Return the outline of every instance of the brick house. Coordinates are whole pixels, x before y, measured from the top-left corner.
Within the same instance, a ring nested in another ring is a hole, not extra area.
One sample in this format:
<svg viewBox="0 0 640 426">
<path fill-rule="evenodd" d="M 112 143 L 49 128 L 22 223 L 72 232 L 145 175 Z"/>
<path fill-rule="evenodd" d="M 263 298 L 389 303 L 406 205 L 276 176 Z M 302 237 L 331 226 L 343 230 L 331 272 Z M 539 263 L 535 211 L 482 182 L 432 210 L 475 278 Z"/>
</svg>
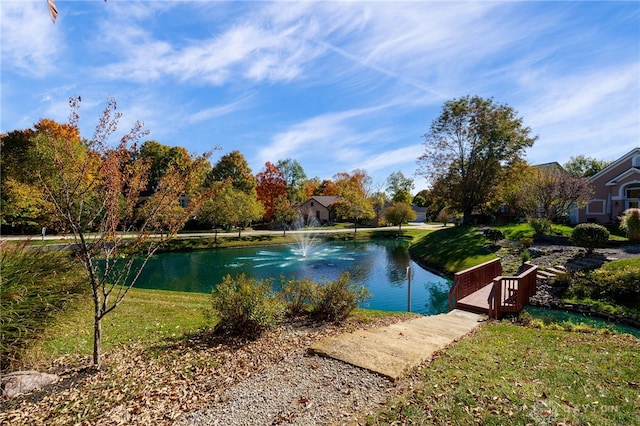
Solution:
<svg viewBox="0 0 640 426">
<path fill-rule="evenodd" d="M 576 223 L 589 222 L 603 224 L 616 223 L 618 218 L 627 208 L 640 208 L 640 147 L 637 147 L 613 162 L 596 174 L 588 178 L 593 188 L 593 196 L 584 208 L 573 210 L 571 220 Z"/>
</svg>

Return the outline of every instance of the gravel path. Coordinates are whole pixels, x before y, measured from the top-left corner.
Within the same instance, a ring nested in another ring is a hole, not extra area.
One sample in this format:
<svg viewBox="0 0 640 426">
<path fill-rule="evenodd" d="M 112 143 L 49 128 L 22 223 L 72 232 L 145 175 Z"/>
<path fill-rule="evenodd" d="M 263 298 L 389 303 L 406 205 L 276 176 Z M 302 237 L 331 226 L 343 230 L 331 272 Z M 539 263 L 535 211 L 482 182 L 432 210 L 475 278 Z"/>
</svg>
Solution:
<svg viewBox="0 0 640 426">
<path fill-rule="evenodd" d="M 190 413 L 176 424 L 183 426 L 190 425 L 218 425 L 222 426 L 291 424 L 296 425 L 324 425 L 357 424 L 384 403 L 393 383 L 381 376 L 336 360 L 305 354 L 300 351 L 263 372 L 249 378 L 226 390 L 218 401 L 213 401 L 210 409 Z"/>
</svg>

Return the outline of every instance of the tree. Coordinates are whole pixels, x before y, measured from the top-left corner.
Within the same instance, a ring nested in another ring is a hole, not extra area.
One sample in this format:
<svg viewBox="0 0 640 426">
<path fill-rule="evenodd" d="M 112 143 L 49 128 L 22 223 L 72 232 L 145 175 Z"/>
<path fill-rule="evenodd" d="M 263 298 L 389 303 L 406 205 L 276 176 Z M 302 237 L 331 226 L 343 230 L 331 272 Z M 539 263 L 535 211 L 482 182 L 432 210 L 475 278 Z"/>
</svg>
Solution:
<svg viewBox="0 0 640 426">
<path fill-rule="evenodd" d="M 102 321 L 104 317 L 118 307 L 140 275 L 148 260 L 166 240 L 174 235 L 199 207 L 206 194 L 200 192 L 200 183 L 194 179 L 207 162 L 207 155 L 196 158 L 188 169 L 170 168 L 160 181 L 154 193 L 143 199 L 140 195 L 147 183 L 150 162 L 140 159 L 136 141 L 148 133 L 139 122 L 114 145 L 109 142 L 110 137 L 117 128 L 120 117 L 115 100 L 109 98 L 92 139 L 86 140 L 74 135 L 63 136 L 40 133 L 35 139 L 42 166 L 35 172 L 46 198 L 53 207 L 53 213 L 70 231 L 74 241 L 75 252 L 85 269 L 93 300 L 94 339 L 93 365 L 100 367 L 101 355 Z M 80 100 L 72 98 L 70 102 L 71 112 L 69 126 L 78 130 Z M 188 194 L 191 202 L 176 215 L 175 211 L 180 194 Z M 167 233 L 166 237 L 155 232 L 163 228 Z M 161 218 L 169 212 L 171 220 L 166 221 Z"/>
<path fill-rule="evenodd" d="M 548 167 L 536 167 L 527 174 L 527 178 L 523 183 L 520 189 L 519 200 L 519 205 L 527 215 L 550 220 L 567 217 L 572 206 L 584 206 L 591 197 L 592 189 L 585 178 L 571 176 L 560 168 Z"/>
<path fill-rule="evenodd" d="M 564 169 L 573 177 L 581 177 L 586 178 L 594 175 L 611 163 L 606 161 L 600 160 L 582 155 L 574 156 L 570 157 L 569 161 L 563 165 Z"/>
<path fill-rule="evenodd" d="M 166 173 L 169 168 L 177 167 L 183 169 L 188 168 L 193 160 L 191 156 L 185 148 L 177 146 L 173 147 L 161 144 L 155 141 L 145 141 L 140 150 L 140 158 L 146 159 L 150 162 L 149 175 L 147 182 L 147 191 L 152 192 Z M 203 180 L 210 170 L 210 166 L 205 168 L 201 171 Z M 219 150 L 219 147 L 214 148 Z"/>
<path fill-rule="evenodd" d="M 390 174 L 387 180 L 387 190 L 393 202 L 398 203 L 406 203 L 410 204 L 412 200 L 411 191 L 414 187 L 414 180 L 406 177 L 401 171 L 397 171 Z"/>
<path fill-rule="evenodd" d="M 382 218 L 385 206 L 389 203 L 389 199 L 386 193 L 381 191 L 376 191 L 370 198 L 372 207 L 375 213 L 376 222 L 379 227 L 381 218 Z"/>
<path fill-rule="evenodd" d="M 416 219 L 417 216 L 414 210 L 412 209 L 410 204 L 399 202 L 401 203 L 395 203 L 386 210 L 384 215 L 386 220 L 394 225 L 398 225 L 400 230 L 403 223 L 407 223 Z"/>
<path fill-rule="evenodd" d="M 299 216 L 299 212 L 291 203 L 287 197 L 281 196 L 275 200 L 274 207 L 274 220 L 282 225 L 283 229 L 283 237 L 286 233 L 287 226 L 297 220 Z"/>
<path fill-rule="evenodd" d="M 477 96 L 466 97 L 446 102 L 439 117 L 432 122 L 430 130 L 425 136 L 425 152 L 418 158 L 421 165 L 420 173 L 433 183 L 439 179 L 441 195 L 450 206 L 463 212 L 463 222 L 469 224 L 473 210 L 484 208 L 505 171 L 522 158 L 525 148 L 532 146 L 537 137 L 530 136 L 530 128 L 524 127 L 522 118 L 518 118 L 515 111 L 510 106 L 494 103 L 492 99 L 484 99 Z"/>
<path fill-rule="evenodd" d="M 306 196 L 305 191 L 304 184 L 307 177 L 300 163 L 293 159 L 289 158 L 282 160 L 278 160 L 276 164 L 277 167 L 282 173 L 286 182 L 288 199 L 293 203 L 298 202 L 304 202 L 308 196 Z"/>
<path fill-rule="evenodd" d="M 216 230 L 218 226 L 228 229 L 233 226 L 238 227 L 238 237 L 240 237 L 242 228 L 251 221 L 260 219 L 264 213 L 264 209 L 261 203 L 257 201 L 255 195 L 250 195 L 233 187 L 233 183 L 229 180 L 218 183 L 214 185 L 213 196 L 207 199 L 198 213 L 198 220 L 202 223 L 212 225 Z M 217 244 L 217 229 L 215 235 L 215 241 Z"/>
<path fill-rule="evenodd" d="M 218 162 L 213 167 L 207 176 L 206 184 L 210 186 L 215 182 L 223 181 L 229 179 L 235 189 L 239 190 L 248 194 L 255 194 L 256 182 L 251 170 L 245 158 L 239 151 L 235 150 L 228 154 L 222 156 Z"/>
<path fill-rule="evenodd" d="M 79 139 L 78 131 L 67 124 L 59 124 L 52 120 L 44 118 L 34 125 L 34 129 L 16 130 L 0 137 L 0 192 L 2 199 L 0 206 L 0 220 L 3 225 L 9 225 L 12 233 L 17 232 L 32 232 L 42 226 L 46 226 L 52 229 L 59 229 L 59 224 L 49 213 L 50 209 L 45 200 L 42 188 L 38 181 L 35 171 L 41 168 L 43 159 L 38 151 L 35 141 L 37 135 L 44 135 L 51 138 L 62 138 Z"/>
<path fill-rule="evenodd" d="M 265 220 L 269 222 L 274 220 L 275 214 L 275 201 L 281 197 L 287 197 L 287 184 L 283 174 L 278 167 L 267 161 L 263 170 L 256 175 L 256 183 L 257 199 L 263 204 L 265 212 Z"/>
</svg>

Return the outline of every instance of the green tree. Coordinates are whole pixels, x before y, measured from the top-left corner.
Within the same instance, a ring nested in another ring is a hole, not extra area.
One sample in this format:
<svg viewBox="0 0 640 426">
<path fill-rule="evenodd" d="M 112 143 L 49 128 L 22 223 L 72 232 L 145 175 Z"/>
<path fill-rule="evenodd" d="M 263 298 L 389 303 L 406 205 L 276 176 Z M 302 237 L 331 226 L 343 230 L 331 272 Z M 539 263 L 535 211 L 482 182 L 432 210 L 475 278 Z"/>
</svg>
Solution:
<svg viewBox="0 0 640 426">
<path fill-rule="evenodd" d="M 136 281 L 148 260 L 167 239 L 172 237 L 194 213 L 208 194 L 200 193 L 199 171 L 207 162 L 206 155 L 193 160 L 187 170 L 172 168 L 165 174 L 152 195 L 143 199 L 140 195 L 147 183 L 150 162 L 140 159 L 136 141 L 147 134 L 139 122 L 114 145 L 109 139 L 117 128 L 120 117 L 115 100 L 109 99 L 91 140 L 84 140 L 72 134 L 67 135 L 40 133 L 34 140 L 42 161 L 36 175 L 47 200 L 53 208 L 52 213 L 70 230 L 75 247 L 75 252 L 85 269 L 93 300 L 94 341 L 93 364 L 99 367 L 101 360 L 102 323 L 104 317 L 118 307 Z M 69 126 L 78 130 L 80 98 L 70 100 L 71 112 Z M 191 201 L 178 218 L 174 213 L 181 194 L 188 194 Z M 166 230 L 166 236 L 157 236 L 157 230 Z M 170 211 L 168 222 L 161 218 Z"/>
<path fill-rule="evenodd" d="M 276 164 L 277 168 L 281 171 L 286 182 L 288 199 L 293 203 L 298 202 L 304 202 L 308 198 L 305 193 L 304 185 L 307 178 L 303 168 L 297 160 L 289 158 L 278 160 Z"/>
<path fill-rule="evenodd" d="M 226 180 L 230 180 L 234 188 L 248 194 L 254 194 L 256 189 L 256 181 L 251 169 L 248 164 L 244 156 L 239 151 L 235 150 L 230 153 L 223 155 L 217 163 L 213 167 L 207 176 L 207 185 L 211 186 L 214 182 L 218 182 Z"/>
<path fill-rule="evenodd" d="M 586 178 L 594 175 L 611 163 L 609 162 L 582 155 L 570 157 L 569 161 L 563 165 L 564 169 L 572 176 Z"/>
<path fill-rule="evenodd" d="M 417 216 L 415 212 L 411 207 L 411 205 L 406 203 L 401 202 L 399 203 L 395 203 L 391 206 L 385 211 L 385 219 L 389 222 L 395 225 L 398 225 L 400 230 L 403 223 L 407 223 L 416 219 Z"/>
<path fill-rule="evenodd" d="M 412 200 L 411 190 L 414 188 L 414 183 L 413 179 L 405 177 L 401 170 L 390 174 L 386 181 L 387 185 L 387 190 L 393 202 L 397 203 L 401 202 L 410 204 Z"/>
<path fill-rule="evenodd" d="M 474 210 L 484 208 L 504 173 L 515 163 L 520 161 L 525 149 L 532 146 L 537 137 L 530 136 L 531 130 L 523 125 L 523 121 L 512 108 L 506 105 L 493 103 L 494 100 L 468 96 L 446 102 L 439 117 L 432 122 L 430 130 L 425 136 L 425 152 L 418 158 L 421 165 L 420 173 L 432 182 L 439 181 L 438 189 L 448 205 L 463 212 L 463 223 L 469 223 Z"/>
<path fill-rule="evenodd" d="M 276 222 L 280 224 L 283 228 L 283 236 L 286 235 L 287 226 L 297 220 L 299 216 L 299 212 L 291 203 L 287 197 L 281 196 L 275 200 L 274 207 L 274 218 Z"/>
<path fill-rule="evenodd" d="M 386 193 L 382 191 L 378 191 L 373 193 L 370 198 L 372 207 L 375 213 L 376 225 L 379 226 L 383 217 L 383 214 L 385 207 L 390 201 Z"/>
</svg>

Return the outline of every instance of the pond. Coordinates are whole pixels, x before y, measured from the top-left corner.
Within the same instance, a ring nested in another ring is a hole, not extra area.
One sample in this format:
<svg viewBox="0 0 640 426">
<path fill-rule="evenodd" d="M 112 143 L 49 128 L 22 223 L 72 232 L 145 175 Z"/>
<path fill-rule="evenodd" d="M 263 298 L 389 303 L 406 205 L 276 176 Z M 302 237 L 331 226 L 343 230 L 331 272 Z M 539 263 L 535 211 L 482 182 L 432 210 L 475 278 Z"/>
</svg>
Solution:
<svg viewBox="0 0 640 426">
<path fill-rule="evenodd" d="M 389 311 L 407 311 L 408 295 L 407 267 L 411 268 L 411 311 L 428 315 L 446 312 L 448 308 L 448 293 L 451 282 L 422 268 L 410 259 L 408 252 L 408 242 L 401 239 L 378 240 L 345 242 L 325 242 L 314 246 L 305 256 L 297 245 L 288 245 L 261 247 L 205 250 L 189 252 L 160 253 L 151 258 L 136 284 L 138 288 L 160 289 L 177 291 L 209 293 L 227 274 L 236 275 L 242 273 L 257 279 L 274 278 L 274 288 L 279 289 L 281 275 L 285 278 L 310 278 L 319 282 L 335 280 L 341 273 L 348 271 L 355 282 L 365 285 L 373 296 L 360 307 Z"/>
</svg>

